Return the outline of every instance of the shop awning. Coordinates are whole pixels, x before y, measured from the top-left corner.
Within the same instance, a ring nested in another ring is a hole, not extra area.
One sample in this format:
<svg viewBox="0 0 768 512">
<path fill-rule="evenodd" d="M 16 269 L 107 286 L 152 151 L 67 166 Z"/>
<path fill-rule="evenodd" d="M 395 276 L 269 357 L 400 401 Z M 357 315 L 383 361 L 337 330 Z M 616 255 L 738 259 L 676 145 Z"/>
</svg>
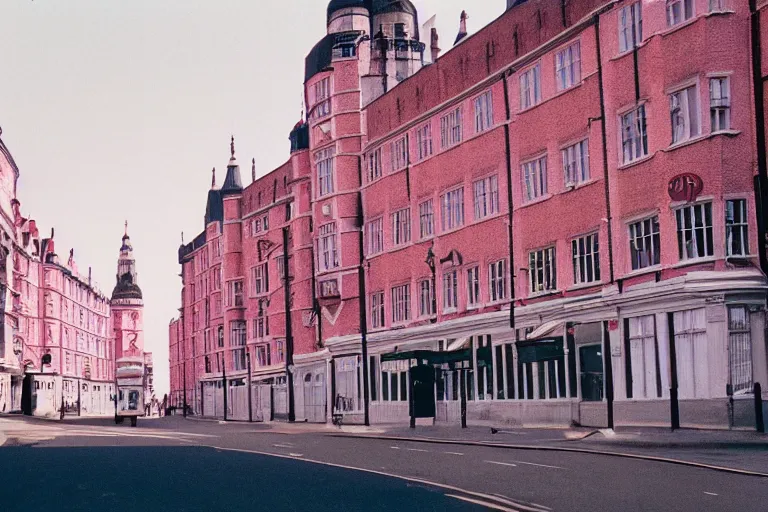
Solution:
<svg viewBox="0 0 768 512">
<path fill-rule="evenodd" d="M 560 321 L 549 321 L 543 323 L 540 325 L 526 336 L 527 339 L 531 340 L 539 338 L 550 335 L 561 335 L 564 333 L 560 332 L 555 333 L 555 330 L 562 330 L 564 322 Z"/>
<path fill-rule="evenodd" d="M 554 360 L 564 356 L 563 337 L 555 337 L 531 341 L 517 342 L 518 360 L 521 363 L 527 363 Z"/>
<path fill-rule="evenodd" d="M 382 362 L 390 361 L 407 360 L 417 359 L 421 361 L 426 360 L 428 364 L 437 365 L 466 361 L 471 361 L 471 349 L 462 349 L 448 352 L 444 352 L 428 350 L 419 350 L 382 354 L 381 357 Z"/>
</svg>

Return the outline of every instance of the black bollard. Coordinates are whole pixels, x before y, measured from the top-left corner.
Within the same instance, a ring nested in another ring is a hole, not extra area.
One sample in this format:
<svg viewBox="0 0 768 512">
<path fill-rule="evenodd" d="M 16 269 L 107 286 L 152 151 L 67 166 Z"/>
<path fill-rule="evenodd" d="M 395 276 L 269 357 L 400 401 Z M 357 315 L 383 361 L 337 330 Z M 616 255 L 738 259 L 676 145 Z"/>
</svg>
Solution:
<svg viewBox="0 0 768 512">
<path fill-rule="evenodd" d="M 754 400 L 755 408 L 756 426 L 756 430 L 761 433 L 765 433 L 765 428 L 763 412 L 762 394 L 761 387 L 760 383 L 754 383 Z"/>
</svg>

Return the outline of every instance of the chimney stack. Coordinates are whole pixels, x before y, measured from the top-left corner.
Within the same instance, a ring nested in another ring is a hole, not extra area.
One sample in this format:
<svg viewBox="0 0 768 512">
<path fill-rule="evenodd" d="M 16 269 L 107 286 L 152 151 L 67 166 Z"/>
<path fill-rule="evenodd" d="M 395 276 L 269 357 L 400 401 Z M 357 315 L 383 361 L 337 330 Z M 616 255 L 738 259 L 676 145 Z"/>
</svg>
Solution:
<svg viewBox="0 0 768 512">
<path fill-rule="evenodd" d="M 466 11 L 462 11 L 460 17 L 460 29 L 455 41 L 454 44 L 455 46 L 457 44 L 467 36 L 467 28 L 466 21 L 468 17 Z"/>
<path fill-rule="evenodd" d="M 439 40 L 437 29 L 433 27 L 431 30 L 431 60 L 433 63 L 436 62 L 439 56 L 440 50 L 438 42 Z"/>
</svg>

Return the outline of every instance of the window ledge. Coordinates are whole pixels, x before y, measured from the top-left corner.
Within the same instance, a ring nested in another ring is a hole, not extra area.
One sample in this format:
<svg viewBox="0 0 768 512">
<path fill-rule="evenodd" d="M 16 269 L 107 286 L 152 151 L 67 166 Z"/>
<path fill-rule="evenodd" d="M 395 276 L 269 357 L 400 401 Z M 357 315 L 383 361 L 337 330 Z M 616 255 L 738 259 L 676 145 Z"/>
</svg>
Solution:
<svg viewBox="0 0 768 512">
<path fill-rule="evenodd" d="M 662 149 L 663 152 L 670 152 L 682 147 L 683 147 L 718 136 L 723 136 L 734 137 L 742 133 L 740 130 L 722 130 L 697 136 L 674 144 Z"/>
<path fill-rule="evenodd" d="M 586 283 L 582 283 L 576 284 L 566 289 L 566 291 L 574 291 L 596 287 L 601 286 L 604 284 L 602 280 L 596 281 Z"/>
<path fill-rule="evenodd" d="M 619 279 L 631 278 L 659 271 L 662 269 L 662 265 L 658 264 L 640 269 L 634 270 L 626 274 Z"/>
<path fill-rule="evenodd" d="M 701 15 L 695 15 L 691 18 L 683 21 L 675 25 L 671 26 L 666 26 L 668 27 L 659 34 L 663 37 L 665 37 L 673 33 L 686 27 L 691 25 L 697 21 Z"/>
<path fill-rule="evenodd" d="M 468 304 L 466 307 L 466 311 L 473 311 L 478 310 L 484 307 L 484 305 L 483 305 L 479 303 L 475 304 Z"/>
<path fill-rule="evenodd" d="M 562 294 L 562 290 L 556 289 L 554 290 L 548 290 L 534 293 L 530 293 L 527 297 L 524 298 L 528 299 L 533 299 L 538 298 L 555 295 Z"/>
<path fill-rule="evenodd" d="M 622 164 L 616 167 L 618 170 L 622 170 L 638 165 L 651 159 L 655 156 L 655 153 L 652 153 L 627 163 Z"/>
<path fill-rule="evenodd" d="M 708 257 L 693 258 L 684 260 L 677 263 L 671 266 L 671 268 L 680 268 L 704 263 L 708 263 L 715 262 L 718 258 L 714 256 L 706 256 Z"/>
<path fill-rule="evenodd" d="M 735 11 L 731 9 L 722 9 L 724 10 L 710 11 L 702 15 L 707 18 L 714 16 L 721 16 L 726 15 L 735 14 Z"/>
<path fill-rule="evenodd" d="M 667 152 L 673 151 L 679 148 L 694 144 L 705 139 L 709 138 L 709 134 L 700 135 L 702 134 L 690 138 L 672 144 L 667 147 L 660 151 Z"/>
<path fill-rule="evenodd" d="M 646 38 L 638 44 L 633 47 L 626 50 L 610 58 L 609 61 L 613 61 L 622 59 L 622 58 L 632 54 L 635 48 L 639 49 L 645 47 L 651 38 Z"/>
<path fill-rule="evenodd" d="M 443 309 L 442 313 L 443 315 L 456 313 L 458 312 L 458 308 L 454 307 L 450 308 L 447 308 Z"/>
<path fill-rule="evenodd" d="M 551 198 L 552 194 L 548 193 L 546 194 L 531 200 L 523 203 L 522 205 L 518 207 L 518 209 L 522 209 L 531 206 L 545 201 Z"/>
<path fill-rule="evenodd" d="M 591 178 L 585 181 L 576 183 L 573 187 L 565 187 L 561 194 L 568 193 L 583 188 L 598 182 L 595 178 Z"/>
</svg>

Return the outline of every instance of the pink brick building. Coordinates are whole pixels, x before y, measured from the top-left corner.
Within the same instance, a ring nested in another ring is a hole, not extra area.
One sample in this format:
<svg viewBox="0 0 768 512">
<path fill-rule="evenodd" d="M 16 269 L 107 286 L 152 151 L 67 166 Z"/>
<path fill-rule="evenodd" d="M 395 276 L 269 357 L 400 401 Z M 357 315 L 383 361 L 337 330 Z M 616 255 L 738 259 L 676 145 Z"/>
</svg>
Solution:
<svg viewBox="0 0 768 512">
<path fill-rule="evenodd" d="M 453 49 L 440 56 L 435 32 L 429 50 L 420 42 L 418 16 L 410 1 L 334 0 L 328 6 L 328 34 L 306 57 L 307 120 L 293 129 L 291 161 L 242 189 L 233 153 L 223 188 L 209 192 L 205 232 L 179 250 L 184 284 L 181 321 L 171 322 L 171 388 L 204 415 L 263 420 L 283 415 L 296 420 L 397 423 L 422 415 L 444 423 L 459 423 L 464 400 L 467 421 L 478 424 L 741 426 L 753 424 L 751 385 L 768 382 L 765 335 L 766 261 L 763 215 L 766 168 L 763 83 L 752 76 L 768 67 L 760 49 L 766 33 L 754 6 L 726 0 L 511 2 L 504 14 L 472 36 L 459 35 Z M 280 267 L 270 251 L 287 255 L 289 280 L 280 280 Z M 201 314 L 223 294 L 232 298 L 201 323 Z M 207 332 L 223 332 L 214 347 Z M 269 321 L 269 333 L 262 336 L 261 318 Z"/>
<path fill-rule="evenodd" d="M 131 245 L 127 232 L 124 236 L 118 268 L 118 283 L 111 298 L 100 292 L 89 267 L 87 273 L 80 273 L 72 249 L 66 263 L 57 256 L 53 228 L 49 238 L 41 237 L 35 220 L 23 217 L 17 193 L 18 168 L 6 146 L 0 142 L 0 290 L 0 412 L 20 411 L 39 416 L 58 416 L 63 408 L 65 414 L 82 415 L 112 415 L 116 357 L 120 356 L 120 347 L 115 348 L 112 314 L 118 315 L 122 304 L 131 303 L 131 329 L 124 332 L 128 337 L 141 332 L 141 292 L 137 285 Z M 130 338 L 142 348 L 144 339 Z"/>
</svg>

